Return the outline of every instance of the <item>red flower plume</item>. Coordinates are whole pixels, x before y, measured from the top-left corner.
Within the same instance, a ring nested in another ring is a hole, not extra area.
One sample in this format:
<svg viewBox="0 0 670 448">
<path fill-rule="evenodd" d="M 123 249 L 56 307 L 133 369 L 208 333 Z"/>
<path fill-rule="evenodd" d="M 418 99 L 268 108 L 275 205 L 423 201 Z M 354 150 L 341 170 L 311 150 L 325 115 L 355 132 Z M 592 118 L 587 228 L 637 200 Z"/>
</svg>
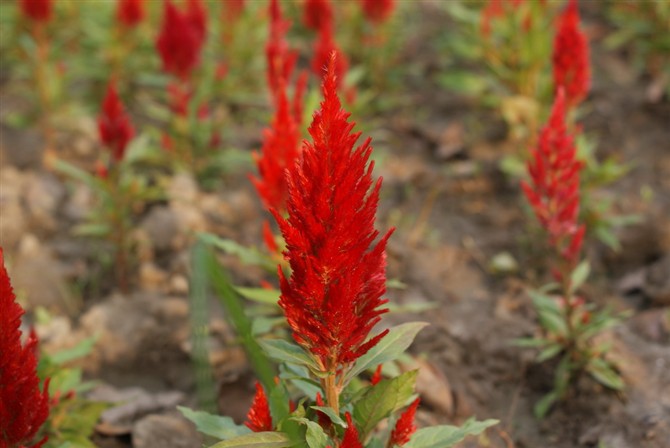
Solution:
<svg viewBox="0 0 670 448">
<path fill-rule="evenodd" d="M 343 110 L 336 92 L 336 60 L 333 54 L 323 86 L 324 99 L 308 130 L 314 143 L 304 143 L 301 161 L 289 167 L 286 174 L 289 194 L 287 203 L 288 219 L 283 219 L 277 210 L 272 210 L 288 247 L 284 254 L 293 271 L 289 280 L 279 268 L 281 295 L 279 303 L 283 309 L 296 342 L 314 354 L 330 372 L 342 364 L 352 362 L 378 343 L 386 331 L 367 341 L 369 333 L 386 310 L 378 308 L 387 302 L 381 298 L 385 291 L 385 246 L 391 230 L 374 245 L 379 233 L 374 227 L 381 179 L 373 183 L 372 174 L 373 163 L 368 163 L 372 149 L 369 138 L 353 149 L 361 133 L 352 133 L 353 123 L 348 122 L 349 113 Z"/>
<path fill-rule="evenodd" d="M 281 10 L 278 0 L 271 0 L 269 7 L 270 21 L 270 29 L 267 43 L 265 48 L 267 65 L 267 82 L 273 97 L 277 98 L 281 84 L 288 85 L 291 76 L 293 72 L 298 55 L 296 51 L 290 49 L 289 45 L 286 39 L 286 34 L 291 25 L 290 21 L 284 19 Z"/>
<path fill-rule="evenodd" d="M 348 425 L 341 443 L 339 448 L 364 448 L 360 440 L 355 424 L 352 419 L 351 415 L 348 411 L 345 415 L 346 420 Z"/>
<path fill-rule="evenodd" d="M 260 383 L 256 382 L 256 391 L 252 405 L 247 415 L 247 420 L 244 424 L 253 431 L 256 432 L 272 431 L 273 429 L 272 419 L 267 398 L 263 388 Z"/>
<path fill-rule="evenodd" d="M 579 225 L 578 218 L 580 197 L 579 192 L 579 174 L 583 165 L 576 157 L 576 147 L 572 136 L 568 133 L 565 123 L 565 96 L 563 88 L 559 88 L 548 123 L 541 130 L 536 148 L 531 151 L 531 159 L 528 164 L 531 183 L 522 182 L 521 186 L 539 221 L 549 234 L 550 243 L 567 262 L 574 263 L 579 255 L 585 229 L 583 225 Z"/>
<path fill-rule="evenodd" d="M 285 172 L 288 167 L 295 163 L 301 151 L 300 142 L 300 129 L 291 111 L 289 102 L 283 85 L 278 91 L 277 109 L 270 128 L 264 131 L 263 142 L 260 153 L 253 155 L 258 171 L 258 177 L 251 176 L 251 180 L 256 188 L 265 206 L 269 209 L 274 209 L 282 213 L 285 211 L 288 189 Z"/>
<path fill-rule="evenodd" d="M 381 23 L 387 20 L 393 12 L 395 5 L 394 0 L 361 0 L 364 14 L 369 21 L 376 23 Z"/>
<path fill-rule="evenodd" d="M 48 379 L 44 384 L 42 392 L 39 387 L 40 381 L 36 373 L 37 360 L 33 351 L 38 341 L 33 337 L 29 337 L 25 345 L 21 346 L 21 335 L 20 326 L 23 310 L 17 302 L 4 264 L 2 249 L 0 248 L 0 411 L 0 447 L 28 446 L 49 415 Z M 47 438 L 31 446 L 38 447 L 45 442 Z"/>
<path fill-rule="evenodd" d="M 402 446 L 410 441 L 411 436 L 413 435 L 417 428 L 414 422 L 415 414 L 420 401 L 418 397 L 401 415 L 397 422 L 391 434 L 390 439 L 389 446 L 393 446 L 395 445 Z"/>
<path fill-rule="evenodd" d="M 330 0 L 307 0 L 304 6 L 303 21 L 306 27 L 315 30 L 319 30 L 327 26 L 332 26 L 333 18 L 333 9 Z"/>
<path fill-rule="evenodd" d="M 98 118 L 98 126 L 100 137 L 104 145 L 111 151 L 113 159 L 118 162 L 123 159 L 127 145 L 134 135 L 134 129 L 125 111 L 117 92 L 113 81 L 109 82 L 106 95 L 103 102 L 101 114 Z"/>
<path fill-rule="evenodd" d="M 19 5 L 24 16 L 36 22 L 48 22 L 52 15 L 53 5 L 51 0 L 21 0 Z"/>
<path fill-rule="evenodd" d="M 327 68 L 332 54 L 336 53 L 335 71 L 337 87 L 339 88 L 341 82 L 348 69 L 348 62 L 346 57 L 337 44 L 334 38 L 332 25 L 321 28 L 315 46 L 314 55 L 312 61 L 312 72 L 320 79 L 325 77 Z"/>
<path fill-rule="evenodd" d="M 200 55 L 206 34 L 206 13 L 201 0 L 189 0 L 187 11 L 182 11 L 176 7 L 168 0 L 165 4 L 165 8 L 161 31 L 156 42 L 156 46 L 162 60 L 164 70 L 184 80 L 188 79 L 199 62 Z"/>
<path fill-rule="evenodd" d="M 144 0 L 118 0 L 116 14 L 118 22 L 127 27 L 133 27 L 139 24 L 143 20 L 145 15 L 144 4 Z"/>
<path fill-rule="evenodd" d="M 561 87 L 565 88 L 567 104 L 569 108 L 578 104 L 587 96 L 590 86 L 589 46 L 586 37 L 579 27 L 580 18 L 576 0 L 571 0 L 559 20 L 558 29 L 554 40 L 553 61 L 553 73 L 555 86 L 557 90 Z"/>
</svg>

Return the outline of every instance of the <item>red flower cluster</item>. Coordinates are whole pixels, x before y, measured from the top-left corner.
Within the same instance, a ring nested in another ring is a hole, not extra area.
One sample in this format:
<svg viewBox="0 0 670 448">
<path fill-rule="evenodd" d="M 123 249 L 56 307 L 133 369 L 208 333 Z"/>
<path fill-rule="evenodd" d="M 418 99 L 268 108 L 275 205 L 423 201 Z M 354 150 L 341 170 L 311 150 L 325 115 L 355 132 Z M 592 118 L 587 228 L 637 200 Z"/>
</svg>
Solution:
<svg viewBox="0 0 670 448">
<path fill-rule="evenodd" d="M 23 15 L 27 18 L 36 22 L 48 22 L 52 15 L 53 7 L 52 0 L 20 0 L 20 7 Z"/>
<path fill-rule="evenodd" d="M 412 403 L 401 415 L 397 422 L 391 434 L 390 439 L 389 446 L 396 446 L 394 445 L 402 446 L 410 441 L 412 435 L 413 435 L 417 428 L 414 422 L 415 414 L 421 399 L 417 398 Z"/>
<path fill-rule="evenodd" d="M 178 77 L 183 81 L 187 80 L 199 62 L 201 52 L 206 36 L 206 13 L 202 0 L 189 0 L 186 10 L 182 11 L 172 4 L 170 0 L 166 0 L 165 9 L 161 31 L 156 42 L 156 46 L 162 60 L 164 70 Z"/>
<path fill-rule="evenodd" d="M 337 44 L 334 37 L 332 24 L 324 27 L 319 30 L 318 38 L 315 44 L 314 55 L 312 61 L 312 71 L 320 80 L 326 77 L 326 69 L 333 53 L 336 53 L 336 64 L 335 71 L 337 87 L 338 89 L 348 69 L 348 62 L 346 57 Z"/>
<path fill-rule="evenodd" d="M 267 65 L 267 82 L 273 97 L 277 98 L 281 84 L 287 85 L 290 78 L 293 72 L 298 56 L 297 52 L 291 49 L 286 39 L 286 34 L 291 25 L 290 21 L 284 19 L 281 10 L 278 0 L 272 0 L 269 7 L 270 19 L 270 29 L 267 43 L 265 48 Z"/>
<path fill-rule="evenodd" d="M 100 138 L 105 146 L 111 151 L 113 159 L 118 162 L 123 159 L 127 145 L 134 135 L 134 129 L 125 110 L 116 90 L 114 82 L 112 80 L 108 86 L 106 95 L 103 102 L 101 114 L 98 118 L 98 126 Z"/>
<path fill-rule="evenodd" d="M 48 379 L 44 384 L 42 392 L 39 387 L 40 381 L 36 373 L 37 361 L 34 351 L 37 341 L 33 336 L 29 337 L 25 345 L 21 346 L 21 335 L 20 326 L 23 310 L 17 302 L 4 264 L 2 249 L 0 248 L 0 413 L 0 446 L 5 447 L 25 446 L 31 443 L 37 432 L 47 418 L 49 412 Z M 32 447 L 39 447 L 47 440 L 44 438 Z"/>
<path fill-rule="evenodd" d="M 130 28 L 136 26 L 143 20 L 145 15 L 144 4 L 144 0 L 118 0 L 116 16 L 119 23 L 126 27 Z"/>
<path fill-rule="evenodd" d="M 324 99 L 309 129 L 314 143 L 304 143 L 301 161 L 289 167 L 286 174 L 289 194 L 287 203 L 288 219 L 283 219 L 277 209 L 273 211 L 287 245 L 285 256 L 293 270 L 289 280 L 279 268 L 281 295 L 279 304 L 283 309 L 296 342 L 315 355 L 327 371 L 335 371 L 343 364 L 352 362 L 378 343 L 387 330 L 367 341 L 370 332 L 386 310 L 378 308 L 387 302 L 381 298 L 385 291 L 385 246 L 391 230 L 374 245 L 379 233 L 374 227 L 381 179 L 374 183 L 372 177 L 373 163 L 368 163 L 371 152 L 370 138 L 354 149 L 360 133 L 351 133 L 354 124 L 347 121 L 349 114 L 343 110 L 337 94 L 336 61 L 333 54 L 323 86 Z"/>
<path fill-rule="evenodd" d="M 306 27 L 315 30 L 320 30 L 327 26 L 331 26 L 333 22 L 333 9 L 330 0 L 307 0 L 305 3 L 303 17 L 303 21 Z"/>
<path fill-rule="evenodd" d="M 358 431 L 349 412 L 345 413 L 345 417 L 347 424 L 347 428 L 344 433 L 344 436 L 340 445 L 340 448 L 363 448 L 363 445 L 359 439 Z"/>
<path fill-rule="evenodd" d="M 376 23 L 381 23 L 387 20 L 392 13 L 395 7 L 395 0 L 361 0 L 364 14 L 369 21 Z"/>
<path fill-rule="evenodd" d="M 255 432 L 259 432 L 272 431 L 273 429 L 272 419 L 267 398 L 263 388 L 260 383 L 256 382 L 256 391 L 252 405 L 247 415 L 247 420 L 245 424 L 248 428 Z"/>
<path fill-rule="evenodd" d="M 590 86 L 589 46 L 586 37 L 579 27 L 580 18 L 576 0 L 571 0 L 561 16 L 554 42 L 553 57 L 553 74 L 555 86 L 557 90 L 562 86 L 565 90 L 568 109 L 580 103 L 587 96 Z"/>
<path fill-rule="evenodd" d="M 572 136 L 568 133 L 565 123 L 565 96 L 563 88 L 559 88 L 548 123 L 541 130 L 537 147 L 532 150 L 528 168 L 532 184 L 522 182 L 521 186 L 539 221 L 549 234 L 550 243 L 565 260 L 572 264 L 577 260 L 582 244 L 585 227 L 578 224 L 580 171 L 583 165 L 576 157 L 576 148 Z"/>
</svg>

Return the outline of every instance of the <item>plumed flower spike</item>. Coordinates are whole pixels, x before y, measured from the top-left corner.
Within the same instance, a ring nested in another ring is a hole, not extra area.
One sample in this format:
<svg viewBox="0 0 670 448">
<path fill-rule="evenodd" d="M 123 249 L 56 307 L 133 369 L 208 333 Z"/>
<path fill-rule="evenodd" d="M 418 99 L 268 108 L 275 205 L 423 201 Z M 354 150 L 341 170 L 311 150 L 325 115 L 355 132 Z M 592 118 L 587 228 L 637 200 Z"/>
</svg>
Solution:
<svg viewBox="0 0 670 448">
<path fill-rule="evenodd" d="M 387 20 L 393 12 L 395 5 L 395 0 L 361 0 L 364 14 L 367 19 L 374 23 L 381 23 Z"/>
<path fill-rule="evenodd" d="M 145 15 L 144 4 L 144 0 L 118 0 L 117 7 L 117 21 L 126 27 L 133 27 L 139 24 L 143 20 Z"/>
<path fill-rule="evenodd" d="M 37 343 L 37 339 L 29 338 L 26 344 L 22 346 L 20 326 L 23 310 L 16 301 L 4 263 L 2 249 L 0 248 L 0 410 L 0 446 L 5 447 L 25 446 L 30 445 L 37 432 L 48 416 L 49 409 L 48 384 L 47 379 L 42 392 L 39 388 L 40 381 L 36 374 L 37 362 L 33 349 Z M 43 440 L 32 446 L 37 447 L 46 441 Z"/>
<path fill-rule="evenodd" d="M 332 54 L 336 53 L 336 64 L 334 69 L 336 77 L 336 87 L 339 87 L 348 69 L 348 60 L 337 44 L 334 37 L 332 23 L 331 25 L 322 27 L 319 31 L 318 39 L 316 40 L 314 54 L 312 61 L 312 72 L 320 79 L 325 78 L 328 65 Z"/>
<path fill-rule="evenodd" d="M 298 56 L 297 52 L 291 49 L 286 39 L 286 35 L 291 25 L 290 21 L 284 19 L 281 10 L 278 0 L 271 0 L 269 7 L 270 23 L 270 28 L 265 50 L 266 54 L 267 68 L 267 82 L 273 97 L 277 98 L 279 90 L 282 84 L 288 85 L 290 79 L 294 69 Z"/>
<path fill-rule="evenodd" d="M 98 126 L 100 137 L 103 143 L 111 152 L 113 158 L 117 163 L 123 159 L 127 145 L 134 135 L 134 129 L 117 93 L 114 82 L 111 80 L 108 86 L 106 95 L 103 102 L 101 114 L 98 118 Z"/>
<path fill-rule="evenodd" d="M 522 188 L 539 221 L 549 234 L 550 243 L 567 262 L 575 263 L 580 251 L 584 234 L 584 226 L 578 223 L 580 195 L 579 190 L 579 175 L 583 165 L 576 157 L 576 149 L 573 137 L 568 133 L 565 123 L 565 93 L 561 87 L 556 97 L 548 123 L 541 130 L 536 148 L 531 151 L 531 159 L 528 164 L 528 170 L 531 180 L 530 184 L 522 181 Z"/>
<path fill-rule="evenodd" d="M 181 11 L 168 0 L 165 3 L 164 15 L 161 30 L 156 42 L 156 46 L 162 60 L 164 71 L 172 74 L 185 81 L 189 79 L 193 71 L 199 63 L 200 55 L 206 36 L 206 15 L 203 5 L 200 0 L 189 0 L 187 11 Z"/>
<path fill-rule="evenodd" d="M 553 59 L 553 74 L 555 86 L 557 90 L 562 86 L 565 90 L 567 105 L 570 108 L 579 104 L 587 96 L 590 86 L 590 75 L 589 50 L 587 38 L 579 28 L 580 17 L 576 0 L 570 0 L 559 20 L 558 29 L 554 40 Z"/>
<path fill-rule="evenodd" d="M 248 428 L 255 432 L 273 431 L 272 419 L 268 402 L 266 395 L 262 386 L 257 381 L 256 386 L 256 391 L 251 408 L 249 410 L 245 424 Z"/>
<path fill-rule="evenodd" d="M 347 428 L 344 433 L 344 436 L 340 445 L 340 448 L 363 448 L 363 445 L 359 439 L 359 435 L 350 413 L 348 412 L 344 415 L 347 423 Z"/>
<path fill-rule="evenodd" d="M 352 362 L 378 343 L 387 331 L 368 340 L 369 333 L 386 310 L 379 307 L 387 302 L 381 298 L 385 291 L 385 246 L 391 230 L 374 245 L 379 233 L 374 227 L 381 179 L 373 184 L 370 139 L 353 149 L 361 133 L 351 133 L 355 123 L 348 122 L 349 113 L 343 110 L 336 92 L 335 55 L 332 55 L 323 89 L 324 98 L 309 129 L 313 142 L 304 144 L 301 161 L 287 169 L 288 197 L 287 205 L 288 219 L 283 219 L 277 209 L 273 211 L 287 245 L 284 254 L 293 271 L 289 280 L 279 268 L 281 295 L 279 303 L 283 309 L 296 342 L 312 353 L 328 371 L 335 371 L 341 365 Z"/>
<path fill-rule="evenodd" d="M 397 422 L 391 434 L 390 439 L 389 446 L 396 446 L 394 445 L 402 446 L 409 442 L 417 428 L 414 422 L 416 410 L 417 410 L 420 400 L 418 397 L 412 403 L 401 415 Z"/>
<path fill-rule="evenodd" d="M 333 9 L 330 0 L 306 0 L 304 7 L 303 17 L 303 21 L 306 27 L 315 30 L 319 30 L 327 26 L 331 26 L 333 19 Z"/>
<path fill-rule="evenodd" d="M 53 5 L 52 0 L 20 0 L 20 6 L 22 14 L 26 17 L 36 22 L 48 22 L 52 15 Z"/>
</svg>

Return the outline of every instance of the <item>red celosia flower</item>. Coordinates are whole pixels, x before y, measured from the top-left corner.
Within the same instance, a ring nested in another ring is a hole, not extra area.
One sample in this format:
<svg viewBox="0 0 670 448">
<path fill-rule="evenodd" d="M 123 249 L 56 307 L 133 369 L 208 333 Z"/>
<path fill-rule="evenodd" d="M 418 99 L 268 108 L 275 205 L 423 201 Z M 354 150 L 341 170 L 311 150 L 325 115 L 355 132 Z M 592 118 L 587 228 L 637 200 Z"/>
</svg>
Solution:
<svg viewBox="0 0 670 448">
<path fill-rule="evenodd" d="M 576 0 L 571 0 L 560 18 L 554 42 L 553 57 L 553 75 L 556 89 L 564 86 L 568 108 L 572 107 L 580 103 L 586 96 L 590 87 L 590 72 L 588 43 L 585 35 L 579 28 L 580 17 Z"/>
<path fill-rule="evenodd" d="M 361 0 L 364 14 L 367 19 L 375 23 L 381 23 L 387 20 L 394 10 L 395 4 L 395 0 Z"/>
<path fill-rule="evenodd" d="M 565 96 L 563 88 L 559 88 L 548 123 L 542 129 L 539 136 L 537 147 L 532 150 L 528 168 L 532 183 L 522 182 L 521 186 L 538 219 L 549 235 L 550 243 L 567 262 L 574 263 L 580 251 L 585 228 L 578 224 L 580 171 L 583 165 L 576 157 L 576 147 L 572 136 L 568 133 L 565 123 Z"/>
<path fill-rule="evenodd" d="M 347 423 L 347 428 L 344 433 L 344 436 L 340 445 L 340 448 L 363 448 L 363 445 L 359 439 L 359 436 L 355 425 L 349 412 L 346 412 L 345 416 Z"/>
<path fill-rule="evenodd" d="M 415 414 L 420 401 L 418 397 L 401 415 L 397 422 L 391 434 L 390 439 L 389 446 L 396 446 L 394 445 L 402 446 L 410 441 L 411 437 L 417 429 L 414 420 Z"/>
<path fill-rule="evenodd" d="M 199 62 L 200 54 L 205 39 L 206 29 L 206 13 L 200 0 L 189 0 L 187 11 L 182 11 L 166 0 L 162 28 L 157 40 L 156 46 L 162 60 L 164 70 L 175 75 L 183 80 L 187 80 Z"/>
<path fill-rule="evenodd" d="M 52 0 L 21 0 L 20 5 L 23 15 L 31 20 L 38 22 L 45 22 L 49 21 L 52 15 L 52 11 L 53 7 Z"/>
<path fill-rule="evenodd" d="M 127 145 L 134 135 L 134 130 L 126 113 L 117 92 L 113 81 L 111 81 L 108 86 L 107 92 L 103 102 L 101 115 L 98 118 L 98 127 L 101 140 L 111 151 L 113 159 L 118 162 L 123 159 L 125 151 Z"/>
<path fill-rule="evenodd" d="M 123 25 L 127 27 L 133 27 L 139 24 L 143 20 L 145 15 L 144 6 L 144 0 L 118 0 L 117 7 L 117 20 Z"/>
<path fill-rule="evenodd" d="M 320 411 L 316 411 L 317 420 L 319 424 L 323 429 L 328 430 L 332 425 L 330 418 L 324 413 Z M 315 401 L 317 406 L 324 407 L 325 405 L 323 398 L 319 392 L 317 392 Z"/>
<path fill-rule="evenodd" d="M 260 383 L 256 382 L 256 391 L 252 405 L 247 415 L 247 420 L 244 424 L 253 431 L 256 432 L 272 431 L 273 429 L 272 419 L 267 398 L 263 388 Z"/>
<path fill-rule="evenodd" d="M 333 18 L 333 9 L 330 0 L 307 0 L 305 3 L 303 15 L 303 21 L 306 27 L 315 30 L 319 30 L 326 26 L 332 26 Z"/>
<path fill-rule="evenodd" d="M 266 246 L 270 254 L 275 254 L 279 252 L 279 248 L 276 241 L 269 222 L 264 220 L 262 231 L 263 239 Z"/>
<path fill-rule="evenodd" d="M 286 177 L 289 195 L 287 203 L 288 219 L 283 219 L 278 210 L 272 210 L 288 247 L 284 254 L 293 271 L 289 280 L 279 268 L 281 295 L 279 303 L 284 311 L 295 341 L 314 354 L 328 371 L 335 371 L 342 364 L 352 362 L 378 343 L 386 331 L 366 341 L 372 329 L 386 310 L 378 308 L 388 301 L 382 299 L 385 289 L 385 246 L 391 230 L 377 244 L 373 244 L 379 233 L 374 227 L 381 179 L 374 183 L 372 177 L 373 164 L 368 162 L 372 150 L 369 139 L 353 149 L 361 133 L 351 133 L 354 124 L 348 122 L 349 113 L 343 110 L 336 92 L 336 60 L 333 54 L 323 86 L 323 100 L 309 129 L 313 143 L 305 142 L 300 162 L 288 167 Z"/>
<path fill-rule="evenodd" d="M 382 377 L 382 364 L 379 364 L 376 369 L 370 380 L 370 381 L 373 386 L 377 384 L 381 381 Z"/>
<path fill-rule="evenodd" d="M 332 26 L 327 26 L 320 29 L 318 38 L 315 45 L 314 55 L 312 61 L 312 71 L 320 79 L 325 77 L 326 73 L 326 68 L 328 65 L 332 54 L 336 53 L 336 61 L 335 74 L 337 78 L 337 87 L 339 88 L 341 82 L 348 69 L 348 60 L 335 41 Z"/>
<path fill-rule="evenodd" d="M 286 208 L 286 201 L 288 194 L 287 182 L 285 176 L 285 170 L 296 161 L 301 151 L 300 142 L 300 129 L 290 109 L 290 105 L 284 89 L 282 85 L 278 90 L 277 109 L 270 128 L 264 131 L 263 142 L 260 154 L 253 154 L 258 170 L 258 177 L 250 177 L 255 186 L 265 206 L 269 209 L 274 209 L 282 213 Z"/>
<path fill-rule="evenodd" d="M 22 346 L 20 329 L 21 317 L 24 312 L 16 300 L 4 263 L 2 249 L 0 248 L 0 413 L 0 446 L 7 447 L 25 446 L 31 444 L 33 438 L 48 416 L 49 410 L 48 379 L 44 384 L 42 392 L 39 387 L 40 381 L 36 373 L 37 363 L 34 350 L 37 340 L 32 336 L 28 338 L 26 344 Z M 45 439 L 32 446 L 40 446 L 47 440 Z"/>
<path fill-rule="evenodd" d="M 294 93 L 293 104 L 292 106 L 294 118 L 297 124 L 301 125 L 303 121 L 304 95 L 306 91 L 308 78 L 308 71 L 302 71 L 298 77 L 295 87 Z"/>
<path fill-rule="evenodd" d="M 278 0 L 271 0 L 269 7 L 270 21 L 270 29 L 265 50 L 266 54 L 267 68 L 267 79 L 268 85 L 273 96 L 276 100 L 281 84 L 288 85 L 290 77 L 293 72 L 298 55 L 296 51 L 290 49 L 285 35 L 290 27 L 290 22 L 282 17 L 282 13 Z"/>
</svg>

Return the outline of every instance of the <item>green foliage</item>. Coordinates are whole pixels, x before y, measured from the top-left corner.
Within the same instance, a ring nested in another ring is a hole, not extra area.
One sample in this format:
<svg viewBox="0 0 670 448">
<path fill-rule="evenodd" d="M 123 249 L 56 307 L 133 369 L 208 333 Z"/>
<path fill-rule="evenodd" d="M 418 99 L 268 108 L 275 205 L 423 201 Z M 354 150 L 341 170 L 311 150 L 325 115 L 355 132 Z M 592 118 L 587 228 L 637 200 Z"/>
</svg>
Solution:
<svg viewBox="0 0 670 448">
<path fill-rule="evenodd" d="M 486 420 L 481 422 L 470 419 L 460 427 L 445 425 L 424 428 L 420 429 L 416 432 L 408 443 L 403 446 L 406 448 L 449 448 L 460 442 L 468 436 L 480 435 L 487 428 L 498 424 L 498 420 Z"/>
<path fill-rule="evenodd" d="M 231 439 L 251 433 L 250 429 L 243 425 L 238 425 L 229 417 L 215 415 L 202 411 L 195 411 L 187 407 L 177 406 L 182 415 L 195 424 L 198 431 L 206 435 L 223 440 Z"/>
</svg>

